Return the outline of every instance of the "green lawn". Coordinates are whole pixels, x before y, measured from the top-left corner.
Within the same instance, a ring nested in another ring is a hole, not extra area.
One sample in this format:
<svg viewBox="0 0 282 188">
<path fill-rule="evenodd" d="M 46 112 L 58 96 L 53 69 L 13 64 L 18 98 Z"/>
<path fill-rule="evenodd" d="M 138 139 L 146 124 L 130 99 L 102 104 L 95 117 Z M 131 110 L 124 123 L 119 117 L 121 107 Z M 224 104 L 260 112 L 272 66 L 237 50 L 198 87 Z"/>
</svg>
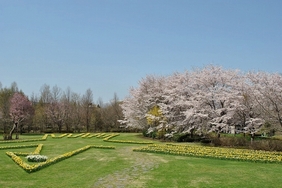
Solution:
<svg viewBox="0 0 282 188">
<path fill-rule="evenodd" d="M 36 172 L 28 173 L 21 168 L 9 157 L 5 153 L 6 151 L 23 152 L 33 152 L 35 148 L 9 149 L 0 150 L 0 187 L 10 188 L 41 187 L 47 188 L 50 187 L 80 187 L 84 188 L 97 187 L 128 187 L 132 188 L 141 187 L 155 188 L 162 187 L 177 187 L 181 188 L 186 187 L 281 187 L 282 183 L 280 176 L 282 172 L 282 164 L 273 164 L 246 162 L 242 162 L 226 160 L 200 158 L 139 152 L 134 152 L 131 150 L 145 145 L 143 144 L 105 142 L 100 138 L 93 137 L 91 138 L 68 138 L 66 137 L 55 139 L 49 136 L 46 141 L 40 141 L 17 143 L 1 143 L 0 147 L 5 146 L 10 146 L 34 144 L 43 144 L 43 148 L 41 154 L 51 158 L 83 147 L 87 145 L 95 145 L 114 146 L 116 149 L 99 149 L 93 148 L 42 169 Z M 151 140 L 144 139 L 138 134 L 121 133 L 119 136 L 113 138 L 114 140 L 149 141 Z M 26 136 L 21 134 L 20 139 L 40 139 L 44 135 Z M 160 144 L 165 144 L 157 141 L 153 141 Z"/>
</svg>

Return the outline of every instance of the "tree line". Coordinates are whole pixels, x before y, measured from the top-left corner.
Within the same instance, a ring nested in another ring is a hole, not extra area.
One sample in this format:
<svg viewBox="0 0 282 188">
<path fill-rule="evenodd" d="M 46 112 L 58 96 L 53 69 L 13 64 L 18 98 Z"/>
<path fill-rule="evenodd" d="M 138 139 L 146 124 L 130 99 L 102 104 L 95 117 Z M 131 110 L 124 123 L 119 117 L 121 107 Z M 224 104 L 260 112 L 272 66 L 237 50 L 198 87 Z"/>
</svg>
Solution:
<svg viewBox="0 0 282 188">
<path fill-rule="evenodd" d="M 125 118 L 120 122 L 130 127 L 136 127 L 140 129 L 146 130 L 146 134 L 155 133 L 158 138 L 170 137 L 174 134 L 179 133 L 194 135 L 205 135 L 211 132 L 216 132 L 220 137 L 220 133 L 241 133 L 253 135 L 256 134 L 271 134 L 277 131 L 281 131 L 282 125 L 282 75 L 277 73 L 255 72 L 249 72 L 245 73 L 238 70 L 227 70 L 217 66 L 210 65 L 203 68 L 199 68 L 181 73 L 177 72 L 171 75 L 163 76 L 148 75 L 140 81 L 138 87 L 131 88 L 129 97 L 125 98 L 121 105 Z"/>
<path fill-rule="evenodd" d="M 91 89 L 87 89 L 83 95 L 73 92 L 68 88 L 64 91 L 57 86 L 50 87 L 49 85 L 45 84 L 40 88 L 40 96 L 33 95 L 29 97 L 25 95 L 23 91 L 19 90 L 17 85 L 14 81 L 10 87 L 2 87 L 0 84 L 0 130 L 3 134 L 5 139 L 12 139 L 12 134 L 16 132 L 16 138 L 18 138 L 18 134 L 25 133 L 40 133 L 63 132 L 93 132 L 116 131 L 121 131 L 121 126 L 118 120 L 123 118 L 122 112 L 117 94 L 115 93 L 112 100 L 108 103 L 103 103 L 101 97 L 95 104 L 93 100 L 93 94 Z"/>
</svg>

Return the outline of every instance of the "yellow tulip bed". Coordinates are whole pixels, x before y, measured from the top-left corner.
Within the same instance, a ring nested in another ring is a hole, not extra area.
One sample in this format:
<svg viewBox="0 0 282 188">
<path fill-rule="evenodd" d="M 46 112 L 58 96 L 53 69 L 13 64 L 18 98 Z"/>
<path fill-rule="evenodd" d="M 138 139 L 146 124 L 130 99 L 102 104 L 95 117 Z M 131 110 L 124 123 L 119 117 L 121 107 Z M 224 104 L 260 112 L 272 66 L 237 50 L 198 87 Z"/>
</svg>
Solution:
<svg viewBox="0 0 282 188">
<path fill-rule="evenodd" d="M 44 144 L 38 144 L 34 152 L 30 153 L 18 152 L 12 152 L 15 154 L 19 156 L 35 155 L 39 155 L 42 149 L 43 145 Z"/>
<path fill-rule="evenodd" d="M 0 141 L 0 144 L 11 143 L 16 143 L 27 142 L 42 141 L 46 140 L 48 136 L 48 134 L 46 134 L 40 139 L 34 139 L 20 140 L 21 139 L 14 140 L 10 140 Z"/>
<path fill-rule="evenodd" d="M 46 140 L 48 136 L 48 134 L 45 134 L 42 138 L 42 140 Z"/>
<path fill-rule="evenodd" d="M 38 146 L 38 144 L 32 144 L 28 145 L 22 145 L 8 146 L 4 146 L 0 147 L 0 150 L 8 149 L 12 149 L 25 148 L 29 148 Z"/>
<path fill-rule="evenodd" d="M 86 133 L 82 133 L 80 134 L 75 135 L 71 134 L 69 134 L 68 133 L 67 138 L 77 138 L 84 135 Z M 62 138 L 62 137 L 61 136 L 61 138 Z"/>
<path fill-rule="evenodd" d="M 55 136 L 55 134 L 51 134 L 51 137 L 54 138 L 62 138 L 68 135 L 67 133 L 63 133 L 65 134 L 61 134 L 60 136 Z"/>
<path fill-rule="evenodd" d="M 91 133 L 86 133 L 80 137 L 85 138 L 89 136 L 90 134 Z"/>
<path fill-rule="evenodd" d="M 198 157 L 211 158 L 221 159 L 234 160 L 244 161 L 261 162 L 278 163 L 282 163 L 282 152 L 273 152 L 257 150 L 227 148 L 207 147 L 203 146 L 189 145 L 172 145 L 174 144 L 160 145 L 154 144 L 143 147 L 135 149 L 132 151 L 145 152 L 167 154 Z"/>
<path fill-rule="evenodd" d="M 91 145 L 87 145 L 87 146 L 80 148 L 76 150 L 72 151 L 66 153 L 53 158 L 46 160 L 48 161 L 38 163 L 36 164 L 31 164 L 31 165 L 25 162 L 14 152 L 6 152 L 7 155 L 12 158 L 12 160 L 25 170 L 26 172 L 31 173 L 39 170 L 43 168 L 56 163 L 63 160 L 80 153 L 85 151 L 91 148 L 110 149 L 115 149 L 115 147 L 111 146 L 105 146 Z M 37 148 L 35 151 L 35 152 L 39 151 L 39 144 Z"/>
<path fill-rule="evenodd" d="M 87 133 L 76 134 L 78 135 L 68 134 L 66 133 L 59 136 L 55 136 L 55 134 L 51 134 L 51 137 L 54 138 L 61 138 L 65 137 L 70 138 L 79 138 L 77 137 L 86 138 L 91 138 L 95 137 L 97 138 L 101 138 L 106 142 L 122 143 L 133 144 L 152 144 L 153 142 L 144 141 L 140 141 L 122 140 L 115 140 L 111 139 L 119 135 L 118 133 L 113 133 L 109 134 L 105 133 L 97 133 L 93 134 Z"/>
<path fill-rule="evenodd" d="M 94 135 L 96 136 L 94 137 L 99 138 L 103 138 L 108 135 L 105 133 L 98 133 Z"/>
<path fill-rule="evenodd" d="M 43 162 L 39 162 L 35 164 L 30 164 L 26 162 L 26 160 L 21 158 L 21 156 L 38 155 L 40 155 L 40 153 L 43 147 L 43 144 L 33 144 L 29 145 L 8 146 L 4 146 L 0 147 L 1 150 L 10 149 L 27 148 L 32 147 L 36 147 L 36 149 L 32 152 L 26 153 L 28 152 L 9 152 L 11 151 L 6 152 L 7 155 L 12 158 L 12 160 L 25 170 L 25 171 L 30 173 L 33 172 L 37 171 L 43 168 L 56 163 L 60 161 L 68 158 L 72 156 L 85 151 L 91 148 L 110 149 L 114 149 L 116 148 L 112 146 L 94 145 L 88 145 L 79 149 L 72 151 L 66 153 L 53 158 L 47 159 L 47 160 Z M 119 135 L 118 133 L 98 133 L 92 134 L 88 133 L 74 134 L 76 135 L 65 133 L 58 136 L 54 134 L 46 134 L 40 139 L 21 140 L 17 140 L 17 142 L 38 141 L 42 141 L 46 140 L 49 136 L 56 139 L 67 137 L 68 138 L 75 138 L 79 137 L 84 138 L 90 138 L 94 137 L 102 139 L 107 142 L 125 143 L 134 144 L 152 144 L 152 142 L 142 141 L 121 140 L 117 140 L 111 139 Z"/>
<path fill-rule="evenodd" d="M 138 141 L 122 140 L 112 140 L 112 138 L 117 136 L 119 135 L 117 132 L 116 134 L 112 134 L 104 138 L 103 141 L 108 142 L 120 143 L 135 144 L 152 144 L 153 142 L 142 141 Z"/>
</svg>

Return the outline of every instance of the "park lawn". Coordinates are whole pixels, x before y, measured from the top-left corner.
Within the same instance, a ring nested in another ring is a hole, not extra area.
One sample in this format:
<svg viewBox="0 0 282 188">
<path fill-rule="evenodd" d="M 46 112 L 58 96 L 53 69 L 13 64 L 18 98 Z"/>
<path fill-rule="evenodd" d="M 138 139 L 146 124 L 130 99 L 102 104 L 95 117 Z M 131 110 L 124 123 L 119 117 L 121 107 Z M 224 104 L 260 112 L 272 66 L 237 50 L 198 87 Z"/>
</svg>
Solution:
<svg viewBox="0 0 282 188">
<path fill-rule="evenodd" d="M 57 139 L 54 139 L 49 136 L 46 141 L 40 141 L 17 143 L 2 143 L 0 146 L 36 144 L 44 144 L 41 154 L 46 155 L 50 158 L 89 145 L 94 145 L 115 146 L 115 149 L 99 149 L 93 148 L 52 165 L 33 173 L 27 173 L 15 163 L 4 153 L 7 151 L 33 152 L 34 148 L 11 149 L 0 150 L 0 187 L 10 188 L 41 187 L 126 187 L 132 188 L 139 187 L 146 187 L 150 188 L 161 187 L 263 187 L 280 187 L 282 183 L 282 179 L 278 177 L 282 172 L 282 164 L 273 164 L 235 161 L 192 157 L 171 155 L 139 152 L 133 152 L 133 147 L 134 149 L 145 145 L 124 143 L 104 142 L 102 138 L 69 138 L 65 137 Z M 119 140 L 148 141 L 148 139 L 144 139 L 137 133 L 120 133 L 120 135 L 113 138 Z M 44 135 L 21 135 L 19 139 L 40 139 Z M 154 143 L 163 144 L 167 144 L 153 140 Z"/>
</svg>

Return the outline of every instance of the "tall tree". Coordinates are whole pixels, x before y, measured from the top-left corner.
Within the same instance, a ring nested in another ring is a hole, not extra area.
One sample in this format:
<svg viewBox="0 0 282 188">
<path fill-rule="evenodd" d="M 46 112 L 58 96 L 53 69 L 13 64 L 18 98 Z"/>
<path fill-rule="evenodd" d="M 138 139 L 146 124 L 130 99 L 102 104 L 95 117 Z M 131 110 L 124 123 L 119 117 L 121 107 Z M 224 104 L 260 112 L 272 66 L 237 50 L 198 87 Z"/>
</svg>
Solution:
<svg viewBox="0 0 282 188">
<path fill-rule="evenodd" d="M 282 130 L 282 79 L 282 75 L 277 73 L 273 74 L 263 72 L 260 72 L 256 73 L 250 73 L 246 76 L 249 80 L 251 86 L 250 89 L 251 93 L 252 92 L 253 99 L 255 103 L 259 108 L 261 113 L 264 117 L 266 121 L 273 124 L 276 129 Z"/>
<path fill-rule="evenodd" d="M 81 108 L 82 104 L 80 103 L 82 103 L 80 95 L 76 93 L 72 93 L 71 108 L 71 114 L 72 126 L 73 130 L 79 132 L 82 130 L 82 106 Z"/>
<path fill-rule="evenodd" d="M 41 87 L 40 92 L 41 93 L 40 100 L 43 102 L 41 103 L 47 104 L 45 103 L 50 103 L 52 98 L 50 87 L 49 85 L 45 84 Z"/>
<path fill-rule="evenodd" d="M 48 104 L 48 106 L 46 112 L 47 116 L 52 122 L 52 123 L 56 125 L 58 129 L 57 130 L 58 132 L 62 132 L 62 129 L 66 121 L 67 107 L 65 103 L 63 102 L 59 102 L 55 101 Z"/>
<path fill-rule="evenodd" d="M 169 131 L 187 133 L 193 135 L 194 133 L 203 134 L 213 131 L 218 133 L 223 132 L 229 133 L 233 127 L 239 125 L 246 130 L 253 133 L 259 130 L 263 123 L 262 114 L 257 113 L 257 105 L 253 104 L 255 100 L 263 105 L 272 104 L 267 110 L 273 112 L 278 122 L 281 118 L 280 111 L 280 107 L 278 104 L 281 99 L 278 91 L 281 89 L 279 78 L 276 78 L 276 89 L 270 87 L 268 93 L 275 90 L 277 97 L 275 99 L 268 97 L 268 103 L 265 96 L 271 96 L 266 93 L 260 96 L 252 91 L 254 84 L 247 80 L 245 76 L 236 70 L 225 70 L 220 67 L 211 65 L 200 69 L 196 69 L 192 72 L 176 73 L 166 77 L 148 76 L 140 81 L 138 87 L 130 89 L 130 96 L 126 98 L 121 105 L 125 119 L 120 123 L 126 123 L 128 126 L 138 128 L 148 128 L 148 122 L 145 117 L 151 117 L 153 112 L 149 111 L 157 105 L 166 121 L 165 129 Z M 257 98 L 253 98 L 254 93 Z M 272 98 L 276 95 L 271 94 Z M 272 82 L 267 82 L 271 85 Z"/>
<path fill-rule="evenodd" d="M 14 123 L 9 135 L 8 139 L 12 139 L 12 135 L 16 130 L 16 139 L 18 139 L 18 128 L 21 122 L 25 120 L 32 115 L 34 111 L 32 105 L 32 104 L 28 99 L 27 97 L 22 94 L 17 92 L 12 97 L 10 101 L 10 115 L 13 122 Z"/>
<path fill-rule="evenodd" d="M 8 130 L 8 126 L 9 128 L 11 123 L 9 108 L 10 110 L 10 98 L 13 96 L 14 92 L 9 88 L 2 88 L 0 92 L 0 110 L 1 124 L 1 128 L 2 128 L 4 133 L 7 134 Z"/>
<path fill-rule="evenodd" d="M 91 115 L 92 111 L 92 107 L 94 106 L 93 103 L 93 94 L 91 89 L 87 89 L 85 93 L 82 98 L 82 105 L 84 109 L 85 115 L 84 113 L 85 117 L 86 131 L 89 132 L 90 130 Z"/>
</svg>

